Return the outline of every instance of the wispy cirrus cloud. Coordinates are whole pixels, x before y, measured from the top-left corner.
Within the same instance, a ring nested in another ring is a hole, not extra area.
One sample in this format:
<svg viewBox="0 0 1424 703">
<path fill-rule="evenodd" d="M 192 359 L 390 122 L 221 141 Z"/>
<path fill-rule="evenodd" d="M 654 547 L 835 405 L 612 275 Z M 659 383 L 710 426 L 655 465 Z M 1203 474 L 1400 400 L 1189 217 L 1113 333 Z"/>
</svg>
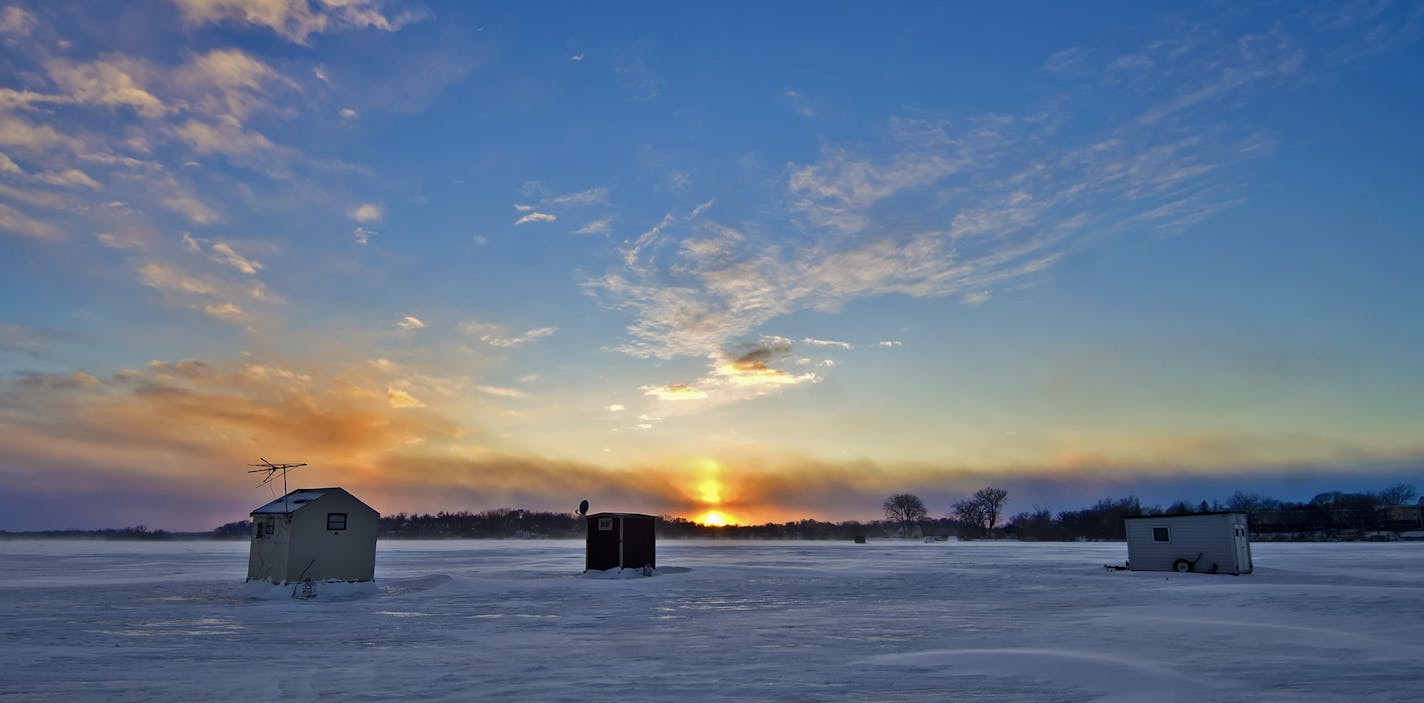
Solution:
<svg viewBox="0 0 1424 703">
<path fill-rule="evenodd" d="M 599 187 L 549 198 L 547 202 L 556 206 L 575 207 L 580 207 L 607 203 L 608 189 Z"/>
<path fill-rule="evenodd" d="M 663 82 L 661 76 L 650 67 L 644 55 L 640 54 L 617 61 L 614 65 L 614 71 L 622 87 L 631 94 L 634 99 L 640 101 L 647 101 L 652 100 L 660 96 Z"/>
<path fill-rule="evenodd" d="M 37 124 L 18 115 L 0 111 L 0 147 L 10 148 L 15 153 L 42 155 L 52 152 L 69 152 L 76 155 L 85 151 L 85 144 L 81 139 L 58 131 L 53 126 L 45 124 Z M 0 100 L 4 97 L 0 90 Z"/>
<path fill-rule="evenodd" d="M 333 31 L 371 29 L 393 33 L 406 25 L 424 18 L 426 13 L 417 9 L 408 9 L 396 14 L 388 13 L 380 0 L 262 0 L 256 3 L 249 0 L 172 0 L 188 24 L 197 25 L 230 22 L 264 27 L 297 44 L 309 44 L 312 35 Z"/>
<path fill-rule="evenodd" d="M 156 263 L 149 263 L 139 269 L 140 279 L 144 285 L 160 289 L 178 291 L 191 294 L 206 295 L 216 293 L 216 285 L 210 281 L 188 275 L 174 268 Z"/>
<path fill-rule="evenodd" d="M 36 96 L 35 101 L 128 108 L 145 117 L 154 118 L 162 116 L 169 111 L 164 102 L 144 88 L 134 76 L 144 69 L 141 62 L 125 60 L 102 60 L 87 62 L 78 62 L 57 59 L 46 62 L 46 71 L 60 92 L 56 95 Z"/>
<path fill-rule="evenodd" d="M 216 319 L 228 321 L 242 321 L 248 319 L 248 313 L 238 306 L 230 302 L 215 304 L 208 304 L 203 306 L 203 311 L 208 315 Z"/>
<path fill-rule="evenodd" d="M 412 395 L 404 389 L 391 387 L 386 390 L 387 401 L 392 408 L 416 408 L 425 407 L 424 403 Z"/>
<path fill-rule="evenodd" d="M 854 344 L 848 342 L 833 340 L 826 340 L 811 338 L 802 338 L 802 342 L 813 346 L 832 347 L 840 348 L 846 350 L 852 350 L 855 348 Z"/>
<path fill-rule="evenodd" d="M 0 322 L 0 351 L 20 352 L 29 355 L 37 356 L 47 351 L 52 342 L 63 337 L 55 331 L 3 322 Z"/>
<path fill-rule="evenodd" d="M 1052 73 L 1065 73 L 1081 71 L 1092 51 L 1079 47 L 1074 47 L 1051 54 L 1043 63 L 1043 70 Z"/>
<path fill-rule="evenodd" d="M 102 190 L 102 186 L 86 173 L 76 168 L 68 168 L 58 171 L 48 171 L 37 173 L 34 177 L 37 181 L 48 184 L 66 187 L 83 187 L 95 191 Z"/>
<path fill-rule="evenodd" d="M 217 261 L 247 275 L 255 275 L 262 267 L 262 263 L 243 257 L 233 250 L 231 246 L 223 242 L 216 242 L 210 248 Z"/>
<path fill-rule="evenodd" d="M 221 218 L 220 200 L 252 189 L 249 183 L 241 190 L 227 188 L 229 177 L 208 178 L 201 189 L 187 171 L 212 156 L 267 174 L 285 174 L 294 153 L 244 122 L 255 114 L 282 121 L 296 113 L 289 108 L 275 109 L 274 102 L 291 96 L 297 85 L 267 64 L 238 49 L 224 49 L 192 53 L 171 64 L 112 52 L 87 60 L 74 60 L 44 43 L 26 43 L 23 89 L 0 80 L 0 147 L 7 150 L 6 158 L 27 181 L 27 188 L 14 194 L 31 203 L 67 213 L 63 226 L 99 229 L 153 226 L 139 221 L 142 217 L 160 219 L 162 209 L 178 214 L 194 225 L 216 224 Z M 85 201 L 77 194 L 83 190 L 113 192 L 126 205 L 120 212 L 101 202 Z M 56 202 L 44 202 L 47 193 L 37 186 L 55 186 L 76 192 Z M 29 168 L 23 170 L 10 155 L 24 157 Z M 47 26 L 41 34 L 53 35 L 61 29 Z M 97 119 L 107 128 L 100 130 L 91 127 Z M 42 114 L 43 124 L 30 120 Z M 43 21 L 29 16 L 31 25 Z"/>
<path fill-rule="evenodd" d="M 596 187 L 559 195 L 549 195 L 549 188 L 541 181 L 530 181 L 521 188 L 522 196 L 531 198 L 530 202 L 514 204 L 514 208 L 521 214 L 515 222 L 515 226 L 537 223 L 556 222 L 563 211 L 593 208 L 606 209 L 609 204 L 609 187 Z M 588 222 L 574 231 L 575 234 L 608 234 L 611 230 L 613 216 L 609 215 Z"/>
<path fill-rule="evenodd" d="M 192 237 L 191 234 L 185 233 L 182 237 L 182 243 L 187 250 L 196 253 L 203 253 L 213 262 L 229 267 L 243 274 L 254 275 L 264 267 L 261 263 L 238 254 L 229 243 L 219 241 L 217 242 Z M 204 245 L 208 249 L 204 252 Z"/>
<path fill-rule="evenodd" d="M 494 324 L 471 321 L 460 325 L 461 330 L 470 335 L 476 337 L 482 342 L 491 346 L 501 348 L 511 348 L 521 346 L 555 334 L 559 328 L 550 326 L 530 329 L 521 334 L 509 334 L 503 326 Z"/>
<path fill-rule="evenodd" d="M 1114 236 L 1181 231 L 1243 201 L 1245 163 L 1269 154 L 1261 134 L 1270 128 L 1231 121 L 1238 103 L 1274 89 L 1288 89 L 1310 62 L 1309 52 L 1284 29 L 1232 37 L 1202 33 L 1209 39 L 1189 44 L 1148 41 L 1140 51 L 1114 57 L 1088 48 L 1066 50 L 1046 59 L 1044 69 L 1082 81 L 1095 98 L 1109 93 L 1121 112 L 1097 131 L 1061 131 L 1075 104 L 1075 95 L 1054 96 L 1041 109 L 1011 114 L 892 117 L 875 143 L 824 144 L 818 159 L 786 165 L 781 217 L 730 227 L 705 218 L 695 221 L 670 214 L 618 249 L 623 265 L 586 281 L 586 290 L 610 307 L 629 313 L 628 339 L 616 348 L 635 357 L 713 356 L 780 317 L 805 310 L 833 313 L 852 300 L 892 295 L 920 298 L 956 298 L 968 305 L 989 305 L 998 290 L 1033 284 L 1067 256 Z M 1153 85 L 1147 90 L 1103 77 L 1128 70 L 1151 72 Z M 792 240 L 769 234 L 790 230 L 800 233 Z"/>
<path fill-rule="evenodd" d="M 378 205 L 371 203 L 363 203 L 348 211 L 348 217 L 357 222 L 364 223 L 379 222 L 384 216 L 383 209 Z"/>
<path fill-rule="evenodd" d="M 175 186 L 175 190 L 160 198 L 160 204 L 167 209 L 183 215 L 189 222 L 199 225 L 205 225 L 217 222 L 220 218 L 219 213 L 212 207 L 197 196 L 180 187 Z"/>
<path fill-rule="evenodd" d="M 108 232 L 103 232 L 95 235 L 95 239 L 103 246 L 107 248 L 125 250 L 141 249 L 145 246 L 142 241 L 119 234 Z"/>
<path fill-rule="evenodd" d="M 580 228 L 573 231 L 574 234 L 587 235 L 609 235 L 612 231 L 613 218 L 609 217 L 594 220 L 589 222 Z"/>
<path fill-rule="evenodd" d="M 15 36 L 26 36 L 34 29 L 37 24 L 35 16 L 23 8 L 15 6 L 7 6 L 0 9 L 0 34 Z"/>
<path fill-rule="evenodd" d="M 86 62 L 52 59 L 44 62 L 43 68 L 51 82 L 52 92 L 6 92 L 12 102 L 18 105 L 70 105 L 130 110 L 145 123 L 159 124 L 167 116 L 175 119 L 160 130 L 201 154 L 222 154 L 241 158 L 258 152 L 281 152 L 267 137 L 245 126 L 242 121 L 255 110 L 270 111 L 277 87 L 295 88 L 294 83 L 262 62 L 237 49 L 223 49 L 193 56 L 187 63 L 164 67 L 145 60 L 118 55 Z"/>
<path fill-rule="evenodd" d="M 48 240 L 57 240 L 63 237 L 63 230 L 48 222 L 34 218 L 4 203 L 0 203 L 0 231 L 35 239 Z"/>
<path fill-rule="evenodd" d="M 816 117 L 818 113 L 811 100 L 801 92 L 796 90 L 788 89 L 783 94 L 787 101 L 795 112 L 804 118 L 810 119 Z"/>
<path fill-rule="evenodd" d="M 167 302 L 200 312 L 220 322 L 251 322 L 255 317 L 255 312 L 238 304 L 237 301 L 270 305 L 279 301 L 261 282 L 250 280 L 234 281 L 211 275 L 191 273 L 178 265 L 149 261 L 138 266 L 138 280 L 143 285 L 163 293 Z"/>
<path fill-rule="evenodd" d="M 499 397 L 517 399 L 527 397 L 527 393 L 519 389 L 484 385 L 477 385 L 476 390 L 487 395 Z"/>
<path fill-rule="evenodd" d="M 684 384 L 670 384 L 666 385 L 649 385 L 640 387 L 645 395 L 655 397 L 662 400 L 677 401 L 702 400 L 708 398 L 708 393 L 696 387 Z"/>
<path fill-rule="evenodd" d="M 238 120 L 243 120 L 253 113 L 273 110 L 272 101 L 287 91 L 299 90 L 298 84 L 266 63 L 238 49 L 227 48 L 213 50 L 196 56 L 173 72 L 170 80 L 176 88 L 175 92 L 197 112 L 208 115 L 226 115 Z"/>
</svg>

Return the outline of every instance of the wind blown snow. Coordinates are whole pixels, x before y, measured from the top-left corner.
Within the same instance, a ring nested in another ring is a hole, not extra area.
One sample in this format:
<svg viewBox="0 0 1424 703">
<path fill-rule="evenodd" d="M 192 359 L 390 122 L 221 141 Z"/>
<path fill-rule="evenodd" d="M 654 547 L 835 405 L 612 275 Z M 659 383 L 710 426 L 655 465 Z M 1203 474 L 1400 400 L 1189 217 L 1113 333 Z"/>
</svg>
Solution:
<svg viewBox="0 0 1424 703">
<path fill-rule="evenodd" d="M 290 589 L 243 583 L 248 545 L 238 542 L 0 541 L 0 700 L 365 700 L 388 699 L 581 701 L 615 694 L 621 701 L 1417 701 L 1424 630 L 1424 544 L 1253 544 L 1257 573 L 1245 577 L 1106 571 L 1102 565 L 1125 560 L 1124 544 L 977 543 L 662 542 L 655 578 L 584 578 L 582 542 L 510 541 L 380 542 L 375 583 L 318 588 L 315 599 L 294 600 Z"/>
</svg>

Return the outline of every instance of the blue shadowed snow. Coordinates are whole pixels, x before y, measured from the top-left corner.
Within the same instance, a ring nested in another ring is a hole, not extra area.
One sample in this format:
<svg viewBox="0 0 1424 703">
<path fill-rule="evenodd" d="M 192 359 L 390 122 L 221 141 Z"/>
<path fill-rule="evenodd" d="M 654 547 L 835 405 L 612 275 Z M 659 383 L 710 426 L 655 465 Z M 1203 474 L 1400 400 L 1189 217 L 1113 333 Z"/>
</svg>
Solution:
<svg viewBox="0 0 1424 703">
<path fill-rule="evenodd" d="M 315 600 L 293 600 L 264 585 L 243 585 L 247 544 L 71 541 L 0 541 L 0 656 L 0 700 L 502 699 L 575 701 L 615 690 L 620 701 L 708 700 L 719 701 L 1134 701 L 1138 700 L 1375 701 L 1413 700 L 1418 692 L 1418 653 L 1424 642 L 1424 544 L 1253 544 L 1258 573 L 1244 577 L 1104 571 L 1126 557 L 1123 544 L 662 542 L 656 578 L 587 578 L 582 573 L 582 542 L 515 541 L 381 542 L 375 584 L 318 587 Z"/>
</svg>

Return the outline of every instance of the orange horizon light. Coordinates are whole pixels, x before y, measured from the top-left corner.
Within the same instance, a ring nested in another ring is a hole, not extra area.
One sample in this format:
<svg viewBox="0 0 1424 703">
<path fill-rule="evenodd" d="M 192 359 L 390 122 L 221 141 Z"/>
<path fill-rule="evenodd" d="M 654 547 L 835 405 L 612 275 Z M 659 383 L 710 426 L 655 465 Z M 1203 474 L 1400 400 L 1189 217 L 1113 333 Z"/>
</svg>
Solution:
<svg viewBox="0 0 1424 703">
<path fill-rule="evenodd" d="M 731 520 L 724 514 L 716 510 L 709 510 L 694 521 L 700 524 L 719 527 L 733 524 Z"/>
</svg>

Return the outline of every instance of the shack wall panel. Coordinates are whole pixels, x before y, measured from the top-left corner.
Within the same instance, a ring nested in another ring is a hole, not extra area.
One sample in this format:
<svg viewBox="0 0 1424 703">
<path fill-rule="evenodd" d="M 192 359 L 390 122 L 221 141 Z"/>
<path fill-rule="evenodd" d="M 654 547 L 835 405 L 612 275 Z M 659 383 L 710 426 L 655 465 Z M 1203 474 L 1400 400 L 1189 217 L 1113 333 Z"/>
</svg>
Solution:
<svg viewBox="0 0 1424 703">
<path fill-rule="evenodd" d="M 1166 516 L 1130 519 L 1126 521 L 1129 567 L 1133 570 L 1171 571 L 1179 558 L 1196 562 L 1196 572 L 1209 572 L 1215 564 L 1218 573 L 1250 573 L 1249 548 L 1238 550 L 1237 543 L 1236 527 L 1246 528 L 1245 516 L 1234 514 L 1209 515 Z M 1165 543 L 1154 542 L 1153 528 L 1166 527 L 1170 532 L 1170 541 Z"/>
<path fill-rule="evenodd" d="M 286 580 L 290 582 L 305 580 L 369 581 L 373 579 L 378 514 L 349 495 L 332 492 L 308 504 L 293 514 L 293 536 L 286 569 Z M 326 530 L 328 513 L 346 513 L 346 530 L 334 531 Z"/>
</svg>

